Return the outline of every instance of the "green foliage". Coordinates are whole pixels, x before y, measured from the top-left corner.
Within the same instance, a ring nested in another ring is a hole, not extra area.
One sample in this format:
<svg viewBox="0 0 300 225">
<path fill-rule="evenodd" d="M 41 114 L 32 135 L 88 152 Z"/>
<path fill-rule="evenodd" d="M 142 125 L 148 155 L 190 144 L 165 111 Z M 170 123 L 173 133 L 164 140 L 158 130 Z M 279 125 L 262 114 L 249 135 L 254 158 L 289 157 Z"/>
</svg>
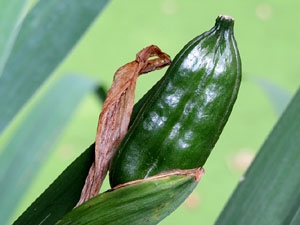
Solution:
<svg viewBox="0 0 300 225">
<path fill-rule="evenodd" d="M 94 145 L 91 145 L 88 149 L 75 160 L 53 183 L 42 193 L 40 197 L 35 200 L 32 204 L 14 223 L 14 225 L 51 225 L 60 219 L 75 206 L 78 201 L 87 175 L 90 167 L 94 159 Z"/>
<path fill-rule="evenodd" d="M 32 110 L 26 115 L 19 127 L 15 130 L 7 144 L 2 151 L 4 151 L 0 158 L 0 184 L 1 188 L 0 197 L 0 217 L 2 222 L 6 221 L 12 214 L 18 203 L 39 170 L 46 160 L 56 141 L 60 136 L 64 128 L 82 99 L 88 93 L 96 89 L 96 83 L 90 80 L 77 76 L 65 76 L 54 84 L 34 106 Z"/>
<path fill-rule="evenodd" d="M 18 112 L 62 61 L 75 45 L 109 0 L 76 1 L 72 0 L 53 1 L 41 0 L 25 15 L 25 19 L 21 21 L 27 1 L 9 0 L 0 1 L 0 31 L 1 35 L 0 42 L 0 135 Z M 20 200 L 40 168 L 48 157 L 49 153 L 80 101 L 86 93 L 97 90 L 97 94 L 102 101 L 104 97 L 104 89 L 93 81 L 77 76 L 67 76 L 55 83 L 26 116 L 18 128 L 14 132 L 7 144 L 3 147 L 0 162 L 0 182 L 1 188 L 0 217 L 1 223 L 6 224 Z M 61 213 L 65 212 L 62 208 Z"/>
<path fill-rule="evenodd" d="M 298 210 L 292 219 L 290 225 L 299 225 L 300 223 L 300 208 L 299 206 Z"/>
<path fill-rule="evenodd" d="M 7 57 L 9 54 L 10 50 L 14 43 L 15 37 L 17 35 L 18 31 L 18 22 L 20 21 L 23 11 L 23 10 L 27 4 L 28 0 L 1 0 L 0 3 L 0 32 L 1 36 L 0 41 L 0 75 L 1 77 L 1 72 L 4 65 Z"/>
<path fill-rule="evenodd" d="M 300 140 L 300 88 L 297 93 L 262 147 L 256 158 L 244 176 L 216 223 L 216 225 L 237 225 L 241 224 L 245 225 L 270 224 L 274 225 L 291 224 L 298 220 L 300 203 L 300 156 L 299 152 Z"/>
<path fill-rule="evenodd" d="M 65 0 L 40 0 L 29 12 L 24 19 L 17 36 L 0 78 L 0 113 L 1 117 L 0 124 L 0 134 L 27 101 L 52 73 L 74 46 L 109 0 L 91 0 L 87 1 Z"/>
<path fill-rule="evenodd" d="M 69 53 L 109 0 L 89 0 L 85 1 L 65 0 L 40 0 L 32 10 L 21 20 L 28 1 L 12 0 L 0 0 L 0 132 L 1 134 L 20 110 Z M 300 98 L 298 93 L 262 148 L 255 161 L 236 190 L 216 224 L 283 224 L 300 225 L 300 203 L 299 162 L 299 111 Z M 144 224 L 138 220 L 131 221 L 132 217 L 139 219 L 146 215 L 153 219 L 154 209 L 164 201 L 168 202 L 169 193 L 176 192 L 179 196 L 165 208 L 160 208 L 158 217 L 148 223 L 155 224 L 179 205 L 193 188 L 192 181 L 184 178 L 172 177 L 168 180 L 135 185 L 112 192 L 101 194 L 75 210 L 71 210 L 78 200 L 89 168 L 93 160 L 93 146 L 91 146 L 62 173 L 53 183 L 22 215 L 14 224 L 52 224 L 63 218 L 61 223 L 75 219 L 79 223 L 91 217 L 98 221 L 108 219 L 101 213 L 104 208 L 111 218 L 122 218 L 122 222 Z M 0 215 L 1 225 L 5 223 L 36 173 L 37 168 L 42 164 L 55 140 L 68 120 L 56 120 L 46 115 L 48 121 L 42 121 L 49 132 L 49 137 L 41 127 L 42 115 L 52 114 L 50 110 L 40 111 L 39 106 L 45 109 L 52 106 L 42 101 L 31 110 L 1 155 L 0 170 L 1 188 Z M 259 65 L 261 59 L 256 52 L 272 39 L 273 46 L 277 39 L 289 37 L 294 44 L 292 37 L 297 37 L 297 35 L 289 36 L 289 32 L 284 32 L 277 38 L 278 24 L 289 24 L 280 17 L 264 37 L 259 39 L 259 45 L 245 58 L 255 69 L 268 71 L 264 68 L 275 68 L 273 72 L 277 78 L 284 72 L 291 73 L 291 66 L 282 65 L 280 69 L 272 67 L 277 56 L 283 64 L 282 58 L 288 58 L 291 65 L 296 64 L 297 52 L 293 55 L 288 46 L 285 54 L 274 54 L 268 50 L 269 61 Z M 65 114 L 56 116 L 63 118 L 70 116 L 78 101 L 93 85 L 83 80 L 82 84 L 76 83 L 78 93 L 73 90 L 64 97 L 71 98 L 63 110 Z M 145 27 L 143 37 L 151 38 L 160 36 L 147 27 L 151 24 L 160 24 L 166 28 L 163 32 L 170 32 L 170 37 L 175 36 L 171 29 L 176 30 L 170 24 L 170 20 L 158 15 L 147 24 L 141 19 L 138 25 L 140 34 L 141 24 Z M 244 41 L 258 37 L 255 32 L 249 33 L 248 23 L 239 20 L 238 40 Z M 182 35 L 187 35 L 189 27 L 193 30 L 196 24 L 194 17 L 181 16 L 173 19 L 181 24 L 194 24 L 186 27 Z M 273 103 L 278 104 L 278 91 L 267 83 L 260 83 L 273 99 Z M 181 11 L 199 15 L 204 25 L 212 18 L 200 13 L 198 7 L 188 8 Z M 126 25 L 128 20 L 116 20 L 115 25 L 123 25 L 120 29 L 121 34 L 131 31 Z M 145 215 L 133 210 L 131 201 L 139 196 L 137 203 Z M 263 33 L 270 24 L 259 22 L 253 27 Z M 49 90 L 53 96 L 52 101 L 62 101 L 64 96 L 53 90 Z M 166 37 L 164 43 L 173 46 L 177 45 L 178 39 Z M 118 48 L 124 43 L 117 43 L 121 35 L 108 35 Z M 123 206 L 119 201 L 110 201 L 124 194 L 128 194 Z M 149 11 L 157 11 L 156 6 L 152 3 L 144 3 Z M 221 6 L 231 13 L 234 7 L 230 4 Z M 30 171 L 31 176 L 23 175 L 18 177 L 18 172 L 22 172 Z M 153 208 L 145 208 L 145 202 L 156 204 Z M 247 6 L 245 11 L 241 10 L 236 14 L 241 16 L 249 11 Z M 136 42 L 135 32 L 127 37 Z M 99 96 L 103 99 L 105 91 L 98 89 Z M 282 101 L 276 106 L 279 112 L 283 107 Z M 42 155 L 43 160 L 33 161 Z M 51 120 L 62 123 L 50 124 Z M 124 12 L 124 8 L 120 7 L 120 14 Z M 181 190 L 183 194 L 179 195 L 176 190 Z M 128 12 L 133 15 L 135 8 Z M 248 51 L 244 46 L 243 55 Z M 87 90 L 78 90 L 86 86 Z M 107 51 L 112 48 L 107 45 Z M 294 7 L 296 16 L 297 7 Z M 67 84 L 72 86 L 73 81 Z M 109 201 L 108 205 L 102 204 Z M 167 183 L 173 179 L 173 183 Z M 127 48 L 131 48 L 129 43 Z"/>
<path fill-rule="evenodd" d="M 118 225 L 122 224 L 139 225 L 149 225 L 156 224 L 177 208 L 187 197 L 191 193 L 198 183 L 190 176 L 174 175 L 166 178 L 162 178 L 153 180 L 145 181 L 125 187 L 109 192 L 105 192 L 86 202 L 66 215 L 57 225 L 70 224 L 78 225 L 93 224 Z"/>
</svg>

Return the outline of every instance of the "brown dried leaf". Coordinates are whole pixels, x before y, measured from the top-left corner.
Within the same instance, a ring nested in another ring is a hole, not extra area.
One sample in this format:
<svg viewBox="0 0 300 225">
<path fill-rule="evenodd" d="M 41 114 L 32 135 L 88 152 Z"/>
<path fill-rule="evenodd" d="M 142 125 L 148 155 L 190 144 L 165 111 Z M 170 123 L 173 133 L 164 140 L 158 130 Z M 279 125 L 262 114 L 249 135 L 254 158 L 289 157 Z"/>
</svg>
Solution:
<svg viewBox="0 0 300 225">
<path fill-rule="evenodd" d="M 171 63 L 171 60 L 169 56 L 161 51 L 157 46 L 153 45 L 141 50 L 136 56 L 136 60 L 129 63 L 119 68 L 115 73 L 113 83 L 109 90 L 103 106 L 102 111 L 99 117 L 95 146 L 95 161 L 91 167 L 88 175 L 77 206 L 98 194 L 108 170 L 111 159 L 121 141 L 127 132 L 128 127 L 134 103 L 134 95 L 137 77 L 141 74 L 147 73 L 156 70 L 161 69 Z M 158 58 L 149 60 L 150 57 L 154 57 L 157 56 Z"/>
</svg>

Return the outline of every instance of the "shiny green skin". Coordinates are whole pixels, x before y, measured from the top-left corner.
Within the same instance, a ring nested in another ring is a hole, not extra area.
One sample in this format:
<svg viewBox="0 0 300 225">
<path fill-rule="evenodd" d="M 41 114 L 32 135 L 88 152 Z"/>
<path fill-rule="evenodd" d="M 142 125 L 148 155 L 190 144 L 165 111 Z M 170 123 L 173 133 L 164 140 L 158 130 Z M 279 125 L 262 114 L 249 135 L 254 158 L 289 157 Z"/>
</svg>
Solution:
<svg viewBox="0 0 300 225">
<path fill-rule="evenodd" d="M 221 16 L 217 18 L 215 26 L 209 31 L 195 38 L 186 45 L 175 58 L 164 76 L 141 100 L 136 106 L 133 115 L 133 123 L 124 139 L 121 143 L 112 161 L 110 171 L 110 183 L 112 187 L 122 183 L 151 176 L 167 170 L 176 169 L 189 169 L 203 166 L 223 129 L 231 112 L 234 103 L 236 99 L 241 79 L 241 63 L 233 32 L 233 25 L 234 21 L 230 18 Z"/>
</svg>

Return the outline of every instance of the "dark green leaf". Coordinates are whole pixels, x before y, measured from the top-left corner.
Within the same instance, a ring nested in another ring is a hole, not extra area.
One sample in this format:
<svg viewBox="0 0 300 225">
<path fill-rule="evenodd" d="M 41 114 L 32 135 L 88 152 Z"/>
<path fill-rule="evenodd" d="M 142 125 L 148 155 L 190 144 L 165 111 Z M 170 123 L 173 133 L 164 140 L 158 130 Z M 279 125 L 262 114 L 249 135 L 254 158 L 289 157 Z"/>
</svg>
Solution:
<svg viewBox="0 0 300 225">
<path fill-rule="evenodd" d="M 23 11 L 28 1 L 26 0 L 1 0 L 0 3 L 0 35 L 1 33 L 0 42 L 0 75 L 1 77 L 1 72 L 12 45 L 13 45 L 15 38 L 16 35 L 18 31 L 18 23 L 20 20 Z"/>
<path fill-rule="evenodd" d="M 0 220 L 2 224 L 9 219 L 23 194 L 27 189 L 39 169 L 47 158 L 49 153 L 56 141 L 60 136 L 64 128 L 82 99 L 86 94 L 96 89 L 96 83 L 83 77 L 75 76 L 66 76 L 56 82 L 34 106 L 24 119 L 18 128 L 12 135 L 10 140 L 4 148 L 4 151 L 0 158 L 0 184 L 1 188 L 0 197 Z"/>
<path fill-rule="evenodd" d="M 27 15 L 22 24 L 11 53 L 3 70 L 3 74 L 0 78 L 0 134 L 16 114 L 21 108 L 61 62 L 70 51 L 107 3 L 109 0 L 86 0 L 82 1 L 72 0 L 40 0 L 35 6 Z"/>
<path fill-rule="evenodd" d="M 82 188 L 89 169 L 93 161 L 94 157 L 94 144 L 88 149 L 69 166 L 51 185 L 21 216 L 15 223 L 16 224 L 24 225 L 28 224 L 43 224 L 43 225 L 55 223 L 57 220 L 61 219 L 63 215 L 70 211 L 76 204 L 79 200 Z M 145 96 L 134 106 L 133 113 L 131 119 L 133 121 L 138 112 L 142 106 L 142 105 L 145 100 Z M 98 90 L 102 89 L 101 93 L 104 93 L 104 88 L 98 87 Z M 97 94 L 102 101 L 104 101 L 103 96 Z"/>
<path fill-rule="evenodd" d="M 300 223 L 300 207 L 299 207 L 296 214 L 294 216 L 290 224 L 291 225 L 299 225 Z"/>
<path fill-rule="evenodd" d="M 57 225 L 67 224 L 78 225 L 96 224 L 99 225 L 118 225 L 122 224 L 139 225 L 147 225 L 156 224 L 177 208 L 188 196 L 196 186 L 198 182 L 196 182 L 193 176 L 174 175 L 162 178 L 158 178 L 154 180 L 148 180 L 137 184 L 133 184 L 125 187 L 101 194 L 74 209 L 60 220 Z"/>
<path fill-rule="evenodd" d="M 94 160 L 94 145 L 91 145 L 88 149 L 75 160 L 40 196 L 32 204 L 13 224 L 16 225 L 53 225 L 75 206 L 78 201 L 80 197 L 81 191 L 84 185 L 86 176 L 88 175 L 88 171 Z"/>
<path fill-rule="evenodd" d="M 215 225 L 263 225 L 270 224 L 274 225 L 295 224 L 299 219 L 300 195 L 300 115 L 300 89 L 295 96 L 266 141 L 251 166 L 248 170 L 230 199 L 217 221 Z"/>
</svg>

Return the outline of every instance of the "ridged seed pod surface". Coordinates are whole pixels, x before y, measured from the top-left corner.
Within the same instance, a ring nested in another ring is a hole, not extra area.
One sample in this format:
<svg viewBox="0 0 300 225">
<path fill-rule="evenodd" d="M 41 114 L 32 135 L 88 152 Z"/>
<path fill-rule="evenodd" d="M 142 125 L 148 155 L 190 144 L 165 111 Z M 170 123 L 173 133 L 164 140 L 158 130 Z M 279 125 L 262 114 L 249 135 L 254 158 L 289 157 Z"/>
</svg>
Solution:
<svg viewBox="0 0 300 225">
<path fill-rule="evenodd" d="M 145 96 L 139 105 L 140 109 L 135 118 L 132 125 L 124 139 L 121 143 L 112 161 L 110 171 L 110 181 L 112 187 L 122 183 L 151 176 L 163 171 L 174 169 L 190 169 L 203 166 L 220 135 L 228 119 L 237 96 L 241 78 L 241 62 L 233 32 L 234 21 L 231 17 L 222 15 L 217 18 L 214 27 L 191 41 L 179 52 L 163 77 Z"/>
</svg>

